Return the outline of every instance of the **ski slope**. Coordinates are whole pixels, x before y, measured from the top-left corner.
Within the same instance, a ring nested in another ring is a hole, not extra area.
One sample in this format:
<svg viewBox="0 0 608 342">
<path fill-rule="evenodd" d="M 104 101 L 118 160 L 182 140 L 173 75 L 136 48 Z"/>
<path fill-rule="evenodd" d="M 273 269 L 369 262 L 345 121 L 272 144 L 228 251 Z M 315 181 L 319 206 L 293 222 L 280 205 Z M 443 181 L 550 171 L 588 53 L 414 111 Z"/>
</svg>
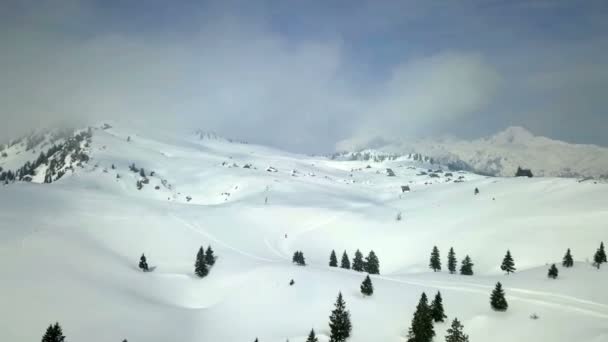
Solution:
<svg viewBox="0 0 608 342">
<path fill-rule="evenodd" d="M 5 341 L 38 341 L 50 322 L 60 321 L 68 341 L 220 341 L 303 342 L 312 327 L 323 341 L 328 341 L 328 318 L 339 290 L 343 293 L 354 325 L 350 341 L 404 341 L 416 305 L 423 290 L 430 296 L 441 290 L 448 320 L 458 317 L 472 341 L 510 341 L 608 342 L 608 268 L 594 269 L 589 262 L 602 239 L 608 243 L 608 184 L 557 178 L 490 178 L 468 173 L 442 171 L 433 179 L 427 170 L 439 167 L 405 159 L 381 162 L 343 161 L 293 154 L 267 147 L 231 142 L 211 135 L 181 136 L 164 132 L 140 132 L 134 128 L 94 129 L 89 164 L 52 184 L 18 183 L 0 186 L 0 330 Z M 381 276 L 373 276 L 374 296 L 365 298 L 358 291 L 365 274 L 326 266 L 332 249 L 340 256 L 345 249 L 352 259 L 357 248 L 365 255 L 372 249 L 379 256 Z M 208 277 L 200 280 L 193 275 L 194 259 L 199 246 L 212 246 L 219 259 Z M 475 276 L 449 275 L 445 269 L 448 248 L 453 247 L 460 262 L 467 253 L 474 261 Z M 488 297 L 497 280 L 504 284 L 510 309 L 503 313 L 491 311 Z M 557 281 L 546 278 L 548 263 L 559 263 L 567 248 L 571 248 L 576 264 L 572 269 L 561 268 Z M 433 273 L 428 267 L 428 258 L 434 244 L 440 248 L 444 272 Z M 498 267 L 507 249 L 511 249 L 518 272 L 504 276 Z M 132 163 L 155 175 L 138 191 L 139 174 L 128 169 Z M 299 268 L 290 262 L 295 250 L 303 250 L 308 266 Z M 142 274 L 137 267 L 142 252 L 156 271 Z M 436 341 L 443 341 L 448 322 L 436 325 Z M 401 193 L 401 185 L 409 185 L 412 191 Z M 387 177 L 386 168 L 392 169 L 397 176 Z M 531 321 L 532 312 L 541 318 Z"/>
</svg>

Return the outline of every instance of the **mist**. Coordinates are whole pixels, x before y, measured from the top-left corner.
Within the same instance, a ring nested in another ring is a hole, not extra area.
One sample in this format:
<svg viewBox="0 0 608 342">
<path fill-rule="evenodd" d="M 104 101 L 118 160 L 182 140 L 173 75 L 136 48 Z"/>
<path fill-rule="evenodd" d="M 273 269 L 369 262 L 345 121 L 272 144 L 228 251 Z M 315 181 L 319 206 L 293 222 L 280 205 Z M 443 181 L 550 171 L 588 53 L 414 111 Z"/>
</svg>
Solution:
<svg viewBox="0 0 608 342">
<path fill-rule="evenodd" d="M 239 139 L 306 153 L 329 152 L 345 140 L 365 141 L 381 137 L 390 139 L 445 134 L 476 137 L 516 124 L 556 138 L 607 145 L 608 141 L 598 125 L 608 126 L 604 91 L 608 85 L 607 63 L 597 56 L 608 51 L 607 26 L 597 19 L 599 5 L 590 2 L 588 10 L 578 11 L 571 20 L 590 22 L 589 26 L 558 26 L 559 13 L 569 8 L 562 2 L 526 9 L 526 19 L 492 21 L 500 11 L 522 11 L 517 2 L 506 8 L 499 2 L 483 7 L 470 2 L 442 7 L 415 1 L 380 6 L 363 0 L 348 8 L 298 4 L 288 9 L 271 1 L 253 5 L 241 1 L 192 3 L 170 6 L 157 2 L 122 7 L 112 2 L 80 1 L 38 2 L 8 2 L 0 12 L 0 75 L 0 136 L 4 141 L 35 129 L 59 125 L 85 125 L 107 120 L 174 130 L 204 129 Z M 559 33 L 568 38 L 559 40 L 533 26 L 536 16 L 552 14 Z"/>
</svg>

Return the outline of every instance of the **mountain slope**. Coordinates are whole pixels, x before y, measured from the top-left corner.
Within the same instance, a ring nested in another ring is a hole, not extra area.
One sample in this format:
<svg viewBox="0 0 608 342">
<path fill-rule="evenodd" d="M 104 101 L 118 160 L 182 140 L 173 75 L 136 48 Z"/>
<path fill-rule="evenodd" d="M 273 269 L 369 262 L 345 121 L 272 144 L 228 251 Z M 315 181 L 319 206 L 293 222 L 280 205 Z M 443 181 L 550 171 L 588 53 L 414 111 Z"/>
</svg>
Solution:
<svg viewBox="0 0 608 342">
<path fill-rule="evenodd" d="M 93 129 L 88 163 L 50 184 L 17 182 L 0 187 L 0 293 L 2 297 L 0 328 L 5 339 L 18 342 L 39 339 L 48 324 L 59 320 L 69 341 L 199 341 L 203 340 L 242 341 L 303 342 L 312 327 L 320 336 L 320 341 L 328 341 L 328 318 L 339 290 L 343 293 L 353 321 L 352 341 L 403 341 L 420 294 L 442 292 L 447 316 L 461 320 L 472 341 L 604 341 L 608 336 L 608 268 L 595 269 L 587 262 L 605 237 L 608 215 L 603 200 L 608 194 L 608 185 L 557 178 L 490 178 L 465 172 L 450 172 L 412 158 L 378 162 L 337 160 L 293 154 L 266 147 L 190 136 L 152 134 L 119 127 L 103 130 Z M 373 297 L 363 297 L 358 290 L 365 274 L 326 266 L 332 249 L 338 253 L 374 250 L 379 257 L 381 275 L 372 277 L 375 290 Z M 473 277 L 428 271 L 428 257 L 434 245 L 440 248 L 443 264 L 449 247 L 454 247 L 459 261 L 469 254 L 475 264 Z M 208 277 L 200 280 L 193 275 L 195 254 L 200 246 L 212 246 L 218 258 Z M 510 307 L 505 314 L 490 310 L 489 295 L 496 280 L 504 283 Z M 571 269 L 561 269 L 558 281 L 546 278 L 547 263 L 559 262 L 566 248 L 571 248 L 577 264 Z M 506 277 L 498 268 L 506 249 L 512 251 L 518 271 Z M 137 269 L 138 257 L 144 252 L 155 272 L 143 273 Z M 303 250 L 308 266 L 301 268 L 290 263 L 293 252 Z M 449 324 L 436 324 L 437 340 L 442 340 Z M 541 319 L 528 319 L 535 312 Z"/>
<path fill-rule="evenodd" d="M 479 173 L 497 176 L 513 176 L 518 167 L 530 168 L 536 176 L 563 177 L 581 177 L 608 178 L 608 148 L 590 145 L 571 144 L 539 136 L 535 136 L 524 128 L 518 127 L 509 127 L 504 131 L 490 137 L 470 141 L 454 139 L 444 139 L 440 140 L 426 139 L 415 141 L 392 142 L 376 148 L 390 153 L 405 154 L 418 153 L 432 158 L 437 162 L 445 165 L 450 164 L 456 167 L 470 170 Z"/>
</svg>

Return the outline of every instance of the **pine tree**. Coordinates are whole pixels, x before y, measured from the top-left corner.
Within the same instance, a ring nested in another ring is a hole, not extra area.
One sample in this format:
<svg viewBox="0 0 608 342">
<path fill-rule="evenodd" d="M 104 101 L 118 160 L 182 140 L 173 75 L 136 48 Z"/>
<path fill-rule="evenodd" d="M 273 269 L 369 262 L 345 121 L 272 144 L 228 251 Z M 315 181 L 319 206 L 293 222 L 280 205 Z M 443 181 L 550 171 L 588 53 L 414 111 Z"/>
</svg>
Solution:
<svg viewBox="0 0 608 342">
<path fill-rule="evenodd" d="M 344 300 L 340 292 L 335 303 L 335 308 L 332 312 L 329 325 L 330 329 L 330 342 L 344 342 L 350 335 L 352 328 L 350 320 L 350 313 L 346 309 Z"/>
<path fill-rule="evenodd" d="M 451 274 L 457 273 L 456 272 L 457 262 L 456 258 L 455 253 L 452 247 L 451 247 L 448 254 L 448 269 L 450 273 Z"/>
<path fill-rule="evenodd" d="M 566 253 L 563 259 L 562 265 L 567 268 L 572 267 L 573 267 L 573 258 L 571 254 L 570 248 L 568 248 Z"/>
<path fill-rule="evenodd" d="M 147 260 L 144 254 L 143 253 L 140 259 L 139 266 L 139 268 L 143 270 L 141 271 L 147 272 L 149 269 L 147 262 Z"/>
<path fill-rule="evenodd" d="M 329 266 L 332 267 L 337 267 L 338 263 L 336 254 L 334 250 L 333 249 L 330 255 L 330 259 Z"/>
<path fill-rule="evenodd" d="M 368 274 L 360 286 L 361 293 L 367 296 L 371 296 L 373 293 L 373 284 Z"/>
<path fill-rule="evenodd" d="M 432 319 L 436 322 L 444 322 L 444 319 L 448 317 L 445 315 L 443 306 L 442 302 L 442 298 L 440 292 L 437 292 L 437 293 L 434 299 L 431 303 L 430 307 Z"/>
<path fill-rule="evenodd" d="M 608 262 L 607 257 L 604 246 L 603 242 L 601 242 L 600 246 L 596 253 L 596 257 L 594 257 L 594 260 L 597 265 L 598 270 L 600 265 L 600 264 Z"/>
<path fill-rule="evenodd" d="M 600 246 L 600 249 L 597 250 L 594 256 L 594 266 L 595 266 L 599 269 L 602 263 L 606 261 L 604 261 L 605 258 L 603 254 L 602 255 L 602 250 Z"/>
<path fill-rule="evenodd" d="M 431 254 L 429 266 L 435 272 L 440 271 L 441 269 L 441 263 L 440 256 L 438 248 L 434 246 Z"/>
<path fill-rule="evenodd" d="M 356 252 L 355 251 L 355 256 L 353 260 L 352 267 L 353 270 L 361 272 L 365 270 L 364 260 L 363 259 L 363 255 L 358 248 Z"/>
<path fill-rule="evenodd" d="M 499 281 L 496 285 L 496 286 L 491 295 L 491 307 L 496 311 L 506 311 L 508 307 L 508 304 L 505 298 L 505 293 L 500 282 Z"/>
<path fill-rule="evenodd" d="M 349 269 L 351 268 L 350 261 L 346 252 L 345 250 L 342 256 L 341 263 L 341 268 L 345 269 Z"/>
<path fill-rule="evenodd" d="M 463 325 L 459 322 L 457 318 L 455 318 L 452 323 L 451 327 L 447 331 L 448 335 L 446 335 L 446 342 L 469 342 L 469 338 L 468 335 L 464 334 L 463 329 Z"/>
<path fill-rule="evenodd" d="M 558 270 L 555 264 L 554 265 L 553 263 L 548 272 L 548 277 L 554 279 L 556 279 L 558 276 Z"/>
<path fill-rule="evenodd" d="M 195 264 L 195 273 L 198 277 L 203 278 L 207 276 L 209 272 L 208 267 L 205 260 L 205 255 L 204 248 L 201 246 L 197 254 Z"/>
<path fill-rule="evenodd" d="M 411 326 L 408 333 L 408 342 L 431 342 L 435 334 L 433 326 L 433 319 L 431 315 L 430 307 L 428 305 L 428 300 L 426 294 L 423 292 L 412 321 Z"/>
<path fill-rule="evenodd" d="M 306 341 L 307 342 L 318 342 L 318 340 L 315 334 L 314 329 L 312 329 Z"/>
<path fill-rule="evenodd" d="M 42 342 L 64 342 L 65 338 L 63 334 L 62 329 L 58 323 L 57 322 L 53 325 L 51 324 L 47 329 L 45 334 L 43 335 Z"/>
<path fill-rule="evenodd" d="M 461 275 L 473 275 L 473 268 L 474 264 L 471 260 L 469 256 L 467 255 L 463 261 L 462 262 L 462 263 L 460 271 Z"/>
<path fill-rule="evenodd" d="M 205 253 L 205 263 L 210 266 L 213 266 L 215 263 L 216 257 L 215 259 L 214 253 L 210 245 L 208 247 Z"/>
<path fill-rule="evenodd" d="M 304 255 L 302 251 L 300 251 L 299 254 L 299 259 L 298 264 L 302 266 L 305 266 L 306 264 Z"/>
<path fill-rule="evenodd" d="M 369 253 L 365 260 L 364 267 L 366 272 L 370 274 L 380 274 L 379 269 L 379 261 L 376 255 L 373 250 L 369 252 Z"/>
<path fill-rule="evenodd" d="M 514 261 L 509 250 L 508 249 L 504 258 L 501 266 L 501 270 L 505 271 L 508 274 L 513 273 L 516 269 L 514 266 Z"/>
</svg>

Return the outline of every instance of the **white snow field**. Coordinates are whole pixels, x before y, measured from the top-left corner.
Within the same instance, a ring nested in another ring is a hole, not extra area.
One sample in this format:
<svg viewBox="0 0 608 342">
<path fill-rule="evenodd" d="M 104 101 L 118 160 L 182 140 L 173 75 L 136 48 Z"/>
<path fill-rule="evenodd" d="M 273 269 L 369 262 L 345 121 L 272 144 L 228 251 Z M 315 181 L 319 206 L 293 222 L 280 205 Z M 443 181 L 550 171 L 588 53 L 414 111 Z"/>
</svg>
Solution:
<svg viewBox="0 0 608 342">
<path fill-rule="evenodd" d="M 219 138 L 180 137 L 157 132 L 145 133 L 118 129 L 94 130 L 89 163 L 51 184 L 15 183 L 0 187 L 0 330 L 3 342 L 39 341 L 49 323 L 60 321 L 68 341 L 107 342 L 225 341 L 302 342 L 313 327 L 322 341 L 328 341 L 328 319 L 339 290 L 343 294 L 353 322 L 350 342 L 404 341 L 416 306 L 423 290 L 431 297 L 441 290 L 448 321 L 435 325 L 436 341 L 443 341 L 451 318 L 459 318 L 472 342 L 604 342 L 608 341 L 608 265 L 597 270 L 589 263 L 602 240 L 608 242 L 608 184 L 556 178 L 490 178 L 467 173 L 439 173 L 437 178 L 419 174 L 431 166 L 405 159 L 383 162 L 342 161 L 292 154 L 265 147 L 230 142 Z M 357 248 L 365 255 L 373 249 L 379 257 L 381 276 L 373 276 L 374 296 L 364 298 L 358 290 L 365 274 L 327 266 L 332 248 L 340 256 L 345 249 L 352 259 Z M 218 258 L 208 277 L 200 279 L 193 275 L 194 258 L 200 245 L 213 247 Z M 469 254 L 475 264 L 475 276 L 450 275 L 446 270 L 447 252 L 453 245 L 459 261 Z M 497 280 L 504 284 L 510 309 L 495 313 L 489 306 L 489 295 Z M 430 252 L 435 244 L 440 248 L 444 270 L 434 274 L 428 267 Z M 511 250 L 518 271 L 506 276 L 498 268 L 507 249 Z M 127 168 L 132 163 L 154 173 L 140 191 L 135 185 L 140 176 Z M 143 273 L 137 268 L 140 255 L 144 252 L 155 272 Z M 576 261 L 574 268 L 563 269 L 561 259 L 569 247 Z M 302 267 L 290 263 L 295 250 L 303 251 L 308 266 Z M 546 277 L 549 263 L 557 263 L 560 271 L 557 281 Z M 401 193 L 401 185 L 409 185 L 412 191 Z M 385 168 L 391 168 L 397 176 L 388 177 Z"/>
</svg>

